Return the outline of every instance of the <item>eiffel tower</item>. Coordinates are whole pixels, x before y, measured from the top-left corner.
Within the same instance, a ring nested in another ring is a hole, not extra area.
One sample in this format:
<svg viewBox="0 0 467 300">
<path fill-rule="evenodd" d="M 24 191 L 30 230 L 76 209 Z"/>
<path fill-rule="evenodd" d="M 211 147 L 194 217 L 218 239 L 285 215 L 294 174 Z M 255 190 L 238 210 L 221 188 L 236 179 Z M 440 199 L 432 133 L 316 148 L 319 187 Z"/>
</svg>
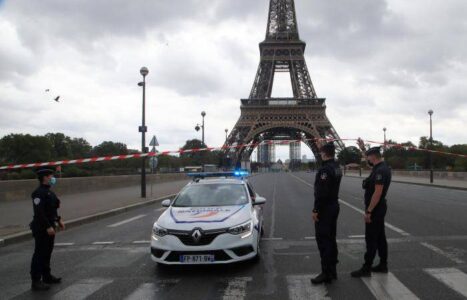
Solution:
<svg viewBox="0 0 467 300">
<path fill-rule="evenodd" d="M 254 144 L 272 140 L 302 140 L 313 152 L 316 158 L 320 160 L 316 139 L 336 139 L 337 147 L 342 149 L 344 145 L 326 115 L 325 98 L 318 97 L 312 83 L 304 57 L 306 43 L 300 40 L 298 29 L 294 0 L 270 0 L 268 22 L 265 40 L 259 44 L 260 53 L 261 57 L 256 76 L 248 99 L 241 99 L 241 115 L 226 141 L 225 146 L 234 146 L 242 144 Z M 286 72 L 290 74 L 293 96 L 289 98 L 271 98 L 275 72 Z M 238 148 L 232 148 L 228 151 L 232 164 L 239 166 L 241 161 L 248 162 L 254 146 Z"/>
</svg>

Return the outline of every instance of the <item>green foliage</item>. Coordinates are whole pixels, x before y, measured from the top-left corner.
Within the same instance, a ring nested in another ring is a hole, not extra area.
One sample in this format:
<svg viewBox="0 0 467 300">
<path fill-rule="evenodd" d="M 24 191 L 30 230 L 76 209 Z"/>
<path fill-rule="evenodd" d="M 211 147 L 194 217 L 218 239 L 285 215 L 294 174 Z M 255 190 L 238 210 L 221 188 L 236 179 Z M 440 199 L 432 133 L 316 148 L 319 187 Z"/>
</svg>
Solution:
<svg viewBox="0 0 467 300">
<path fill-rule="evenodd" d="M 357 147 L 353 146 L 349 146 L 340 151 L 338 155 L 338 159 L 341 164 L 346 165 L 353 163 L 359 164 L 361 161 L 361 153 L 359 149 Z"/>
</svg>

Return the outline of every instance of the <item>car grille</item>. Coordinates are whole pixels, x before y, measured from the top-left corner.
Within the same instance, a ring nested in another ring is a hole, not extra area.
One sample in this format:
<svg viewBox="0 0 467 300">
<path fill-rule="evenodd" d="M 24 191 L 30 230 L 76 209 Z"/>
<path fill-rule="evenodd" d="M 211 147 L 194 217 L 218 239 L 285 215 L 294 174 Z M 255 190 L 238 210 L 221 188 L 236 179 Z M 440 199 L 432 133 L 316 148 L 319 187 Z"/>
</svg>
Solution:
<svg viewBox="0 0 467 300">
<path fill-rule="evenodd" d="M 203 246 L 211 244 L 215 238 L 221 234 L 226 233 L 228 229 L 220 229 L 204 231 L 198 228 L 196 228 L 190 231 L 169 230 L 167 234 L 175 236 L 185 245 L 190 246 Z M 202 233 L 199 239 L 195 239 L 193 236 L 194 230 L 198 230 Z"/>
<path fill-rule="evenodd" d="M 179 262 L 180 260 L 180 255 L 214 255 L 215 259 L 215 261 L 226 261 L 232 259 L 231 257 L 222 250 L 217 250 L 215 251 L 173 251 L 169 254 L 165 260 L 169 262 Z"/>
</svg>

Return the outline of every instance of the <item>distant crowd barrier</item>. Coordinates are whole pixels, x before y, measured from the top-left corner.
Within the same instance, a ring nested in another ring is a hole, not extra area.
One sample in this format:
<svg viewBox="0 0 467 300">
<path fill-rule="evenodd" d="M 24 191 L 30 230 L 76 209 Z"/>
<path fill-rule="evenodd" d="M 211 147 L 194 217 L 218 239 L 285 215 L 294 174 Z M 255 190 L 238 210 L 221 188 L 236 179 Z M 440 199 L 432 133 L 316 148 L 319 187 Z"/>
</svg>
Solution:
<svg viewBox="0 0 467 300">
<path fill-rule="evenodd" d="M 83 177 L 61 178 L 58 179 L 58 183 L 54 188 L 58 195 L 63 195 L 80 193 L 132 186 L 140 184 L 141 176 L 139 175 L 121 175 L 117 176 L 103 176 Z M 38 182 L 37 178 L 32 180 L 18 180 L 0 181 L 0 201 L 14 201 L 30 199 L 31 192 L 38 186 Z M 152 182 L 157 183 L 188 179 L 186 175 L 182 173 L 170 173 L 168 174 L 147 174 L 147 183 L 150 184 Z"/>
</svg>

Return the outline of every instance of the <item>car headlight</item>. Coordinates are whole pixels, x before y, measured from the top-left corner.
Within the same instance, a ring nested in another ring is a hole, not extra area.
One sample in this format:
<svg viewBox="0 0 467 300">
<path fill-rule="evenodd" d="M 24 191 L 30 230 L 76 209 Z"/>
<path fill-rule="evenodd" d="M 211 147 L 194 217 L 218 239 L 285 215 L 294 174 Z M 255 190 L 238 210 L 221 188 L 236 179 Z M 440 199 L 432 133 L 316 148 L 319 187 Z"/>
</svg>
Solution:
<svg viewBox="0 0 467 300">
<path fill-rule="evenodd" d="M 168 233 L 167 229 L 160 227 L 159 225 L 155 224 L 152 231 L 153 235 L 153 238 L 160 237 L 162 237 L 168 234 Z"/>
<path fill-rule="evenodd" d="M 249 237 L 247 236 L 251 235 L 252 229 L 252 221 L 249 221 L 242 224 L 229 228 L 228 231 L 230 234 L 237 235 L 243 234 L 242 238 Z"/>
</svg>

